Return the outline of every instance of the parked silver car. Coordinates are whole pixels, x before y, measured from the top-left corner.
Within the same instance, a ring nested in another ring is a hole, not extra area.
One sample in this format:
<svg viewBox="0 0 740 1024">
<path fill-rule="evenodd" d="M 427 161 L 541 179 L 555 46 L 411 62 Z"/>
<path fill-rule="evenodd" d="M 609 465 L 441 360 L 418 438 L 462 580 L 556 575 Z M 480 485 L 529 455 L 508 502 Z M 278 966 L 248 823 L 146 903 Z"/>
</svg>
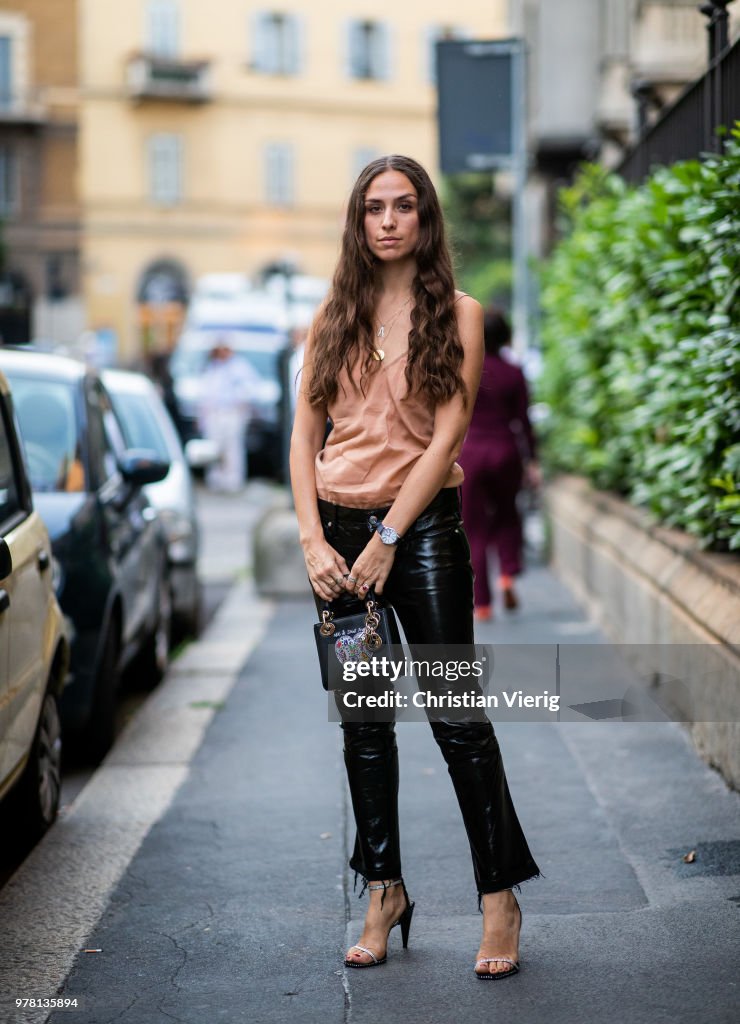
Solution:
<svg viewBox="0 0 740 1024">
<path fill-rule="evenodd" d="M 197 572 L 199 539 L 194 490 L 189 466 L 175 427 L 155 385 L 142 374 L 119 370 L 105 370 L 102 375 L 129 448 L 154 450 L 160 459 L 170 463 L 169 472 L 162 480 L 144 487 L 147 497 L 156 509 L 163 524 L 167 540 L 175 635 L 197 635 L 200 615 L 201 592 Z"/>
</svg>

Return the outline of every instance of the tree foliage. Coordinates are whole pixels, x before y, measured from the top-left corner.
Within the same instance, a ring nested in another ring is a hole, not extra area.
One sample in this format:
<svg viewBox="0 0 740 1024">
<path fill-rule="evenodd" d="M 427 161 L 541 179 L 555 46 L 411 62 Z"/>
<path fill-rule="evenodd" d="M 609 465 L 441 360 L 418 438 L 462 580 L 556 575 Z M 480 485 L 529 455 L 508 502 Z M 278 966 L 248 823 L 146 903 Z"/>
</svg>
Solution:
<svg viewBox="0 0 740 1024">
<path fill-rule="evenodd" d="M 446 176 L 442 191 L 442 199 L 451 247 L 459 286 L 484 304 L 495 302 L 508 308 L 510 304 L 512 274 L 511 261 L 511 224 L 510 203 L 494 193 L 490 174 L 471 173 Z"/>
<path fill-rule="evenodd" d="M 548 461 L 556 468 L 585 473 L 597 487 L 615 490 L 649 509 L 665 524 L 681 527 L 716 549 L 740 549 L 740 131 L 735 129 L 723 155 L 657 169 L 641 187 L 629 187 L 597 166 L 586 166 L 573 186 L 561 192 L 561 210 L 566 233 L 544 270 L 542 289 L 544 369 L 540 390 L 552 413 L 546 446 Z"/>
</svg>

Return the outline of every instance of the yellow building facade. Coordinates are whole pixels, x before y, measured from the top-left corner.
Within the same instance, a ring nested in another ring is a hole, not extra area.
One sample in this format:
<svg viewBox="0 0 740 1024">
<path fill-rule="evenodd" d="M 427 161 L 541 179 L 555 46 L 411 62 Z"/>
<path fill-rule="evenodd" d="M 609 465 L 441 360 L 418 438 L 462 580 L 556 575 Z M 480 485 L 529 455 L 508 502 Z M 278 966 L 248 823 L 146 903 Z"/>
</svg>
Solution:
<svg viewBox="0 0 740 1024">
<path fill-rule="evenodd" d="M 276 4 L 226 0 L 80 0 L 80 197 L 83 214 L 83 287 L 89 327 L 107 333 L 123 362 L 172 345 L 182 304 L 199 274 L 224 271 L 253 273 L 271 262 L 289 260 L 308 274 L 329 275 L 336 259 L 344 204 L 357 171 L 376 155 L 397 151 L 413 156 L 436 174 L 437 144 L 433 43 L 439 37 L 495 38 L 506 35 L 507 0 L 465 0 L 399 4 L 390 0 L 276 0 Z"/>
<path fill-rule="evenodd" d="M 79 212 L 77 192 L 77 36 L 78 0 L 4 0 L 0 5 L 0 232 L 3 252 L 0 256 L 0 338 L 7 343 L 26 343 L 32 338 L 44 340 L 75 336 L 84 326 L 84 315 L 79 298 Z"/>
</svg>

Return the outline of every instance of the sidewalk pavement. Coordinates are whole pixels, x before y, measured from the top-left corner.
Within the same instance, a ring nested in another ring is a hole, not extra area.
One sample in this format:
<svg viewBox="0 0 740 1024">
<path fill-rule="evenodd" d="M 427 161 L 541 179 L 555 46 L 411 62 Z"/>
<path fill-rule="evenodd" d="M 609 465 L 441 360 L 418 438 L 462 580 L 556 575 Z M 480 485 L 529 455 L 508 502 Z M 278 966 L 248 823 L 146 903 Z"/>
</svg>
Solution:
<svg viewBox="0 0 740 1024">
<path fill-rule="evenodd" d="M 466 838 L 444 763 L 425 723 L 400 724 L 402 850 L 406 882 L 416 905 L 408 950 L 402 950 L 397 928 L 390 938 L 388 963 L 379 971 L 344 970 L 341 954 L 359 936 L 365 903 L 354 894 L 346 857 L 353 834 L 337 724 L 330 724 L 315 662 L 311 601 L 279 603 L 224 703 L 214 700 L 213 719 L 171 803 L 145 837 L 84 947 L 101 952 L 78 954 L 62 995 L 82 1000 L 79 1012 L 51 1014 L 53 1024 L 159 1024 L 164 1021 L 326 1024 L 433 1024 L 506 1020 L 507 1024 L 605 1024 L 622 1019 L 633 1024 L 734 1022 L 737 1018 L 740 947 L 740 797 L 698 759 L 681 727 L 670 723 L 509 723 L 496 726 L 512 794 L 532 849 L 545 877 L 523 884 L 522 970 L 514 979 L 482 985 L 472 973 L 481 928 Z M 538 567 L 523 579 L 519 613 L 482 628 L 481 642 L 533 643 L 598 642 L 599 636 L 549 571 Z M 266 609 L 244 586 L 241 615 L 231 606 L 228 629 L 241 633 Z M 157 761 L 156 736 L 150 736 L 149 757 Z M 682 861 L 689 850 L 698 852 L 694 864 Z M 169 722 L 163 712 L 158 720 L 165 736 Z M 170 730 L 185 728 L 176 716 Z M 33 948 L 16 952 L 32 959 Z"/>
</svg>

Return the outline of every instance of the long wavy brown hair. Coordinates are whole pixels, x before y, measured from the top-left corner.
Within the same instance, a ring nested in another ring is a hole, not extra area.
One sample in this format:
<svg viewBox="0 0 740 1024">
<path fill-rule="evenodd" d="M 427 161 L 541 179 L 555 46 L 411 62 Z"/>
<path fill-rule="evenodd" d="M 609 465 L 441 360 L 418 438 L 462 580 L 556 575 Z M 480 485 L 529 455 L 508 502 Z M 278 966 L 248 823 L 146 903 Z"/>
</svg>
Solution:
<svg viewBox="0 0 740 1024">
<path fill-rule="evenodd" d="M 339 385 L 339 368 L 344 367 L 349 379 L 359 351 L 363 354 L 359 387 L 364 394 L 364 383 L 368 374 L 379 371 L 380 365 L 373 357 L 374 318 L 378 285 L 376 270 L 378 262 L 369 249 L 365 237 L 365 195 L 372 181 L 386 170 L 396 170 L 407 176 L 414 186 L 418 199 L 419 238 L 415 255 L 417 270 L 412 287 L 411 327 L 405 373 L 408 394 L 423 394 L 434 407 L 460 393 L 467 399 L 461 368 L 464 355 L 455 314 L 455 282 L 445 235 L 443 216 L 434 185 L 424 168 L 412 158 L 391 154 L 371 162 L 361 172 L 350 195 L 340 255 L 329 294 L 313 325 L 313 365 L 307 392 L 311 405 L 326 405 L 335 398 Z"/>
</svg>

